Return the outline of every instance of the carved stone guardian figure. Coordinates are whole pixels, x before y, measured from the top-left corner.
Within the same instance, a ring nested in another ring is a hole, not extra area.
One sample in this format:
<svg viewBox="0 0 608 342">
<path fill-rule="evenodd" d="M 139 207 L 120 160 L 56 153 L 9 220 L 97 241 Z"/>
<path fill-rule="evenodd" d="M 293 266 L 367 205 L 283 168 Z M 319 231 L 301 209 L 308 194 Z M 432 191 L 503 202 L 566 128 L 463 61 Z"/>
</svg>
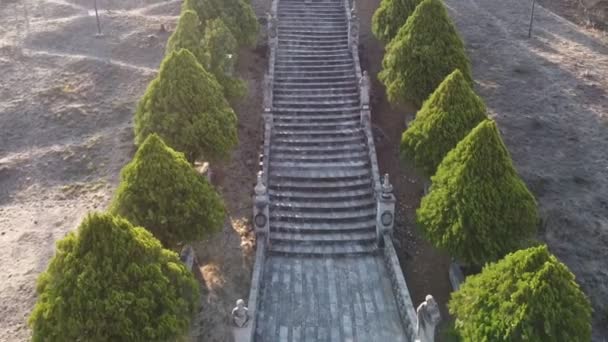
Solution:
<svg viewBox="0 0 608 342">
<path fill-rule="evenodd" d="M 235 326 L 241 328 L 246 326 L 249 320 L 248 308 L 246 306 L 245 308 L 245 303 L 243 299 L 238 299 L 236 302 L 236 306 L 237 307 L 233 308 L 231 316 L 232 316 L 232 322 L 233 322 Z"/>
<path fill-rule="evenodd" d="M 424 302 L 421 303 L 416 310 L 417 314 L 417 325 L 416 330 L 417 342 L 434 342 L 436 326 L 440 323 L 441 317 L 438 305 L 432 295 L 427 295 Z"/>
<path fill-rule="evenodd" d="M 361 104 L 364 108 L 369 107 L 370 99 L 370 86 L 371 84 L 369 76 L 366 70 L 364 71 L 363 71 L 362 75 L 359 81 L 359 85 L 361 94 Z"/>
</svg>

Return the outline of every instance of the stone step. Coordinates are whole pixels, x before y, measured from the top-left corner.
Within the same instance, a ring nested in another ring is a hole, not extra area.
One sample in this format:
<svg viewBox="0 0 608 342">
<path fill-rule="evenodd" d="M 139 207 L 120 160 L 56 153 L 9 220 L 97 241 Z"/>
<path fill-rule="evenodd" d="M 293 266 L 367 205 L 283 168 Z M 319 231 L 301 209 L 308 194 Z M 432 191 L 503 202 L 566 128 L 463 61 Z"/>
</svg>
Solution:
<svg viewBox="0 0 608 342">
<path fill-rule="evenodd" d="M 347 182 L 361 180 L 371 184 L 370 178 L 365 177 L 371 177 L 370 169 L 364 169 L 332 170 L 307 170 L 295 169 L 286 170 L 282 169 L 274 170 L 271 167 L 270 172 L 270 176 L 274 178 L 269 184 L 276 184 L 274 181 L 283 183 L 289 186 L 295 187 L 296 183 L 300 183 L 304 180 L 306 184 L 312 184 L 312 180 L 326 183 L 328 188 L 334 185 L 337 187 L 341 186 L 338 183 L 345 181 Z"/>
<path fill-rule="evenodd" d="M 339 84 L 340 85 L 333 88 L 316 88 L 312 87 L 304 88 L 289 88 L 281 84 L 281 87 L 274 87 L 273 92 L 275 97 L 286 96 L 296 96 L 308 97 L 313 96 L 317 97 L 330 96 L 350 96 L 354 94 L 359 95 L 359 90 L 356 85 L 352 81 L 347 83 Z M 287 84 L 291 87 L 297 84 Z"/>
<path fill-rule="evenodd" d="M 278 12 L 279 18 L 283 19 L 300 18 L 319 19 L 317 18 L 338 19 L 346 19 L 346 15 L 343 9 L 332 11 L 334 10 L 328 10 L 326 9 L 321 11 L 317 10 L 303 9 L 305 10 L 296 10 L 292 9 L 280 8 Z"/>
<path fill-rule="evenodd" d="M 316 201 L 289 201 L 285 200 L 273 201 L 271 204 L 271 210 L 281 210 L 299 212 L 318 212 L 322 211 L 326 212 L 343 211 L 350 211 L 358 209 L 366 209 L 375 208 L 376 204 L 375 200 L 371 196 L 363 199 L 355 199 L 339 202 L 332 201 L 328 202 Z"/>
<path fill-rule="evenodd" d="M 340 49 L 330 50 L 322 50 L 310 49 L 291 47 L 284 47 L 286 48 L 279 49 L 277 54 L 279 61 L 284 57 L 288 57 L 292 59 L 296 58 L 309 59 L 315 58 L 319 59 L 323 59 L 338 60 L 336 59 L 349 60 L 351 57 L 350 50 L 340 46 Z"/>
<path fill-rule="evenodd" d="M 352 120 L 339 122 L 317 122 L 313 120 L 310 120 L 298 122 L 274 122 L 274 127 L 279 130 L 290 130 L 309 129 L 312 125 L 319 130 L 326 131 L 338 130 L 346 128 L 349 129 L 360 129 L 360 122 L 357 118 Z"/>
<path fill-rule="evenodd" d="M 316 101 L 312 101 L 293 99 L 286 100 L 274 99 L 273 104 L 275 108 L 285 108 L 298 109 L 304 108 L 312 112 L 316 112 L 316 109 L 341 109 L 342 107 L 347 108 L 359 108 L 360 99 L 357 97 L 348 99 L 328 99 L 324 100 L 318 99 Z"/>
<path fill-rule="evenodd" d="M 272 232 L 299 233 L 304 232 L 312 234 L 337 233 L 346 233 L 350 232 L 354 233 L 358 232 L 375 231 L 376 223 L 375 218 L 359 222 L 337 223 L 321 223 L 299 222 L 295 223 L 293 222 L 271 221 L 270 226 L 270 231 Z"/>
<path fill-rule="evenodd" d="M 338 154 L 339 155 L 331 154 L 302 154 L 280 153 L 272 153 L 271 159 L 275 161 L 290 162 L 336 162 L 346 160 L 367 161 L 369 158 L 368 152 L 362 149 L 362 150 L 354 152 Z"/>
<path fill-rule="evenodd" d="M 347 27 L 336 29 L 329 30 L 325 29 L 318 29 L 299 27 L 292 27 L 278 26 L 278 36 L 281 37 L 285 34 L 294 34 L 301 35 L 309 37 L 316 37 L 339 36 L 343 37 L 348 36 L 348 32 Z"/>
<path fill-rule="evenodd" d="M 348 23 L 345 15 L 339 16 L 339 15 L 319 17 L 316 13 L 310 13 L 306 16 L 296 14 L 288 15 L 284 15 L 279 17 L 279 24 L 291 25 L 292 23 L 305 25 L 308 24 L 314 24 L 333 25 L 338 24 L 343 25 L 347 25 Z"/>
<path fill-rule="evenodd" d="M 323 138 L 346 137 L 355 136 L 362 133 L 361 128 L 355 129 L 345 129 L 333 131 L 306 130 L 284 130 L 286 129 L 279 130 L 277 129 L 273 130 L 272 135 L 274 137 L 280 138 L 285 136 L 297 138 L 301 137 L 314 138 Z"/>
<path fill-rule="evenodd" d="M 309 114 L 319 114 L 323 113 L 332 114 L 342 114 L 349 113 L 360 112 L 360 106 L 354 106 L 335 108 L 297 108 L 283 107 L 275 106 L 273 110 L 275 113 L 292 114 L 300 113 L 304 115 Z"/>
<path fill-rule="evenodd" d="M 336 137 L 320 137 L 312 138 L 304 136 L 292 137 L 294 136 L 284 137 L 273 137 L 271 151 L 279 148 L 282 146 L 298 146 L 303 148 L 313 146 L 340 145 L 360 144 L 365 142 L 365 138 L 362 134 L 358 136 Z"/>
<path fill-rule="evenodd" d="M 354 70 L 348 70 L 340 69 L 336 68 L 335 70 L 322 69 L 311 71 L 295 70 L 283 71 L 281 70 L 275 71 L 275 79 L 281 80 L 284 79 L 296 79 L 300 80 L 305 79 L 316 79 L 320 78 L 333 80 L 334 79 L 353 79 Z"/>
<path fill-rule="evenodd" d="M 317 181 L 313 180 L 305 181 L 297 180 L 293 181 L 287 180 L 277 184 L 274 180 L 269 181 L 269 188 L 274 191 L 287 192 L 307 193 L 320 196 L 321 194 L 330 192 L 337 193 L 352 191 L 371 191 L 371 180 L 367 179 L 359 178 L 358 179 L 344 180 L 334 180 L 330 182 L 326 181 Z"/>
<path fill-rule="evenodd" d="M 278 6 L 278 10 L 279 16 L 288 12 L 295 12 L 293 13 L 302 12 L 327 13 L 341 13 L 345 15 L 345 11 L 344 4 L 340 3 L 327 3 L 305 4 L 301 2 L 285 2 L 285 0 L 282 0 Z"/>
<path fill-rule="evenodd" d="M 275 68 L 280 67 L 297 67 L 301 68 L 312 67 L 321 67 L 330 68 L 334 66 L 353 65 L 353 61 L 352 58 L 348 57 L 329 60 L 309 60 L 298 58 L 292 59 L 288 56 L 286 57 L 284 56 L 276 59 Z"/>
<path fill-rule="evenodd" d="M 346 21 L 336 22 L 329 22 L 321 20 L 311 21 L 296 21 L 292 22 L 280 20 L 278 24 L 279 33 L 281 29 L 286 30 L 302 30 L 312 32 L 316 32 L 339 31 L 344 32 L 348 30 L 348 25 Z"/>
<path fill-rule="evenodd" d="M 271 153 L 287 153 L 291 155 L 307 155 L 311 154 L 324 155 L 334 155 L 332 154 L 340 155 L 344 153 L 362 151 L 367 149 L 366 145 L 363 141 L 363 139 L 357 139 L 355 142 L 338 144 L 327 144 L 317 145 L 301 146 L 279 145 L 275 145 L 271 146 Z"/>
<path fill-rule="evenodd" d="M 290 49 L 315 50 L 326 51 L 333 51 L 338 49 L 347 50 L 349 49 L 347 41 L 342 42 L 338 42 L 331 44 L 322 44 L 317 42 L 313 43 L 303 43 L 300 41 L 291 41 L 281 40 L 279 43 L 279 50 L 285 49 L 289 50 Z"/>
<path fill-rule="evenodd" d="M 349 99 L 347 100 L 355 100 L 359 101 L 360 97 L 359 92 L 354 90 L 349 92 L 331 93 L 319 91 L 315 94 L 303 94 L 300 92 L 286 92 L 274 93 L 274 100 L 277 101 L 278 100 L 283 101 L 287 100 L 306 101 L 322 101 L 327 100 L 332 101 Z"/>
<path fill-rule="evenodd" d="M 348 45 L 348 38 L 346 37 L 331 39 L 312 39 L 309 37 L 302 37 L 296 38 L 281 36 L 279 39 L 279 46 L 286 45 L 305 45 L 310 46 L 343 45 Z"/>
<path fill-rule="evenodd" d="M 300 63 L 316 61 L 329 62 L 343 62 L 352 61 L 350 51 L 344 51 L 337 53 L 327 54 L 299 54 L 287 51 L 279 51 L 277 55 L 277 62 L 279 63 L 283 62 L 290 63 Z"/>
<path fill-rule="evenodd" d="M 368 230 L 370 231 L 351 233 L 329 233 L 319 234 L 299 233 L 271 232 L 270 235 L 271 245 L 277 243 L 308 244 L 321 244 L 325 245 L 336 244 L 347 242 L 363 243 L 376 241 L 377 237 L 375 230 Z"/>
<path fill-rule="evenodd" d="M 270 246 L 268 254 L 277 256 L 286 255 L 317 256 L 318 257 L 343 256 L 368 255 L 376 252 L 378 248 L 374 242 L 362 244 L 354 244 L 350 243 L 343 246 L 319 245 L 304 246 L 288 244 L 275 244 Z"/>
<path fill-rule="evenodd" d="M 302 161 L 296 162 L 272 160 L 270 162 L 271 169 L 276 172 L 283 170 L 288 170 L 292 169 L 296 170 L 305 171 L 320 172 L 328 170 L 333 171 L 350 170 L 354 168 L 368 168 L 370 163 L 366 160 L 352 160 L 333 162 L 324 161 L 322 162 Z"/>
<path fill-rule="evenodd" d="M 348 36 L 342 33 L 332 34 L 331 32 L 327 33 L 314 34 L 312 33 L 291 33 L 284 30 L 279 32 L 278 36 L 279 40 L 284 39 L 288 39 L 305 40 L 321 42 L 329 41 L 342 40 L 348 40 Z"/>
<path fill-rule="evenodd" d="M 347 190 L 328 192 L 321 191 L 321 192 L 294 191 L 284 190 L 268 189 L 271 201 L 279 200 L 300 201 L 343 201 L 361 199 L 369 198 L 373 196 L 368 183 L 365 188 L 357 190 Z"/>
<path fill-rule="evenodd" d="M 355 121 L 359 122 L 361 117 L 359 113 L 346 114 L 330 115 L 284 115 L 275 113 L 273 117 L 275 125 L 285 123 L 300 123 L 309 125 L 314 124 L 314 125 L 319 124 L 327 123 L 328 124 L 338 124 L 342 122 L 350 122 Z"/>
<path fill-rule="evenodd" d="M 317 222 L 321 223 L 344 222 L 365 222 L 375 218 L 376 216 L 376 208 L 371 208 L 367 209 L 363 209 L 354 211 L 342 212 L 295 212 L 291 210 L 270 210 L 270 218 L 271 222 L 303 222 L 312 223 Z"/>
<path fill-rule="evenodd" d="M 353 73 L 354 69 L 354 64 L 351 59 L 344 61 L 337 61 L 332 64 L 326 64 L 312 63 L 308 64 L 296 63 L 277 63 L 275 66 L 275 71 L 309 71 L 332 70 L 348 70 Z"/>
<path fill-rule="evenodd" d="M 273 92 L 280 91 L 310 91 L 319 92 L 325 90 L 334 91 L 338 91 L 347 89 L 350 90 L 357 89 L 356 82 L 351 80 L 331 82 L 297 82 L 281 80 L 274 80 Z"/>
</svg>

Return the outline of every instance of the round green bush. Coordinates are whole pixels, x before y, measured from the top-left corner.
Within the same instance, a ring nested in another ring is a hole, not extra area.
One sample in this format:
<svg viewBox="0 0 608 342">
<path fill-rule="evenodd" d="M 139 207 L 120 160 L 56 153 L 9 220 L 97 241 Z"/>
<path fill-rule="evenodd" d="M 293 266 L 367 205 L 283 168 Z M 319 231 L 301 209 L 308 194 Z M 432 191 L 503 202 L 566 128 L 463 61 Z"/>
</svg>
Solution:
<svg viewBox="0 0 608 342">
<path fill-rule="evenodd" d="M 199 287 L 191 272 L 184 267 L 176 253 L 162 248 L 161 244 L 144 228 L 132 226 L 127 220 L 107 214 L 89 214 L 77 229 L 58 242 L 56 254 L 51 260 L 47 270 L 40 275 L 37 287 L 38 299 L 29 320 L 35 342 L 50 341 L 173 341 L 181 339 L 189 327 L 191 317 L 198 306 Z"/>
<path fill-rule="evenodd" d="M 193 54 L 185 49 L 171 52 L 165 59 L 161 65 L 159 74 L 149 85 L 137 108 L 135 115 L 135 141 L 138 146 L 152 133 L 157 133 L 167 145 L 178 151 L 183 152 L 191 163 L 200 157 L 213 161 L 227 157 L 234 146 L 238 143 L 237 130 L 237 118 L 224 96 L 222 88 L 213 75 L 206 71 L 197 61 Z"/>
<path fill-rule="evenodd" d="M 482 100 L 475 93 L 459 70 L 454 70 L 438 87 L 418 112 L 415 119 L 409 125 L 408 129 L 403 133 L 401 143 L 401 151 L 402 157 L 408 156 L 414 160 L 416 165 L 430 175 L 434 174 L 436 169 L 447 153 L 451 150 L 478 124 L 486 118 L 486 108 Z"/>
<path fill-rule="evenodd" d="M 166 47 L 166 54 L 168 55 L 183 48 L 189 50 L 196 58 L 198 62 L 204 65 L 204 50 L 202 44 L 203 33 L 201 33 L 199 24 L 200 22 L 198 15 L 193 10 L 187 10 L 182 12 L 175 30 L 168 40 Z"/>
<path fill-rule="evenodd" d="M 121 182 L 117 190 L 110 209 L 112 213 L 123 216 L 136 225 L 145 227 L 167 247 L 174 247 L 180 242 L 199 240 L 212 233 L 222 229 L 225 213 L 223 201 L 206 179 L 198 174 L 186 160 L 183 155 L 166 146 L 157 135 L 151 134 L 139 148 L 133 160 L 125 166 L 121 173 Z"/>
<path fill-rule="evenodd" d="M 382 0 L 379 7 L 375 12 L 372 18 L 372 31 L 377 39 L 385 43 L 389 43 L 394 38 L 401 27 L 405 24 L 407 20 L 421 0 Z"/>
<path fill-rule="evenodd" d="M 417 211 L 417 221 L 427 239 L 435 246 L 446 250 L 460 261 L 473 265 L 481 266 L 487 262 L 498 260 L 508 253 L 519 248 L 528 239 L 534 235 L 539 221 L 535 199 L 517 173 L 495 123 L 490 120 L 484 120 L 448 153 L 438 167 L 435 175 L 431 178 L 432 184 L 430 191 L 422 200 L 420 207 Z"/>
<path fill-rule="evenodd" d="M 562 342 L 587 342 L 591 340 L 591 308 L 590 303 L 576 282 L 574 276 L 567 267 L 548 251 L 547 246 L 538 246 L 512 253 L 496 263 L 487 265 L 480 274 L 467 277 L 459 291 L 453 293 L 448 306 L 451 313 L 456 319 L 456 329 L 465 341 L 511 342 L 516 341 L 545 342 L 549 341 Z"/>
<path fill-rule="evenodd" d="M 472 82 L 469 62 L 464 49 L 464 44 L 452 22 L 441 0 L 424 0 L 416 8 L 405 24 L 400 29 L 395 37 L 387 46 L 383 62 L 383 68 L 378 77 L 386 87 L 388 98 L 391 103 L 410 101 L 417 105 L 421 104 L 453 70 L 459 69 L 468 82 Z"/>
</svg>

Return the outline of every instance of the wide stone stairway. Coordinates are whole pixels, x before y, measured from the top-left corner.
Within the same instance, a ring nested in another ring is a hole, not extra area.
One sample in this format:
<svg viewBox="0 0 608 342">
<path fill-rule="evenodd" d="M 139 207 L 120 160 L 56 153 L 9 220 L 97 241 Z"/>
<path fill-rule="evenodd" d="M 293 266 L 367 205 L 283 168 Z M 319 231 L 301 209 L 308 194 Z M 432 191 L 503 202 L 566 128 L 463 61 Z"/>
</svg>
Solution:
<svg viewBox="0 0 608 342">
<path fill-rule="evenodd" d="M 374 170 L 370 160 L 369 146 L 361 119 L 362 111 L 357 63 L 349 46 L 349 6 L 342 0 L 281 0 L 274 4 L 276 51 L 273 61 L 271 125 L 265 170 L 268 217 L 265 246 L 260 273 L 253 336 L 256 341 L 410 341 L 411 324 L 404 328 L 404 321 L 411 317 L 398 305 L 383 249 L 378 247 L 376 190 L 374 186 Z"/>
</svg>

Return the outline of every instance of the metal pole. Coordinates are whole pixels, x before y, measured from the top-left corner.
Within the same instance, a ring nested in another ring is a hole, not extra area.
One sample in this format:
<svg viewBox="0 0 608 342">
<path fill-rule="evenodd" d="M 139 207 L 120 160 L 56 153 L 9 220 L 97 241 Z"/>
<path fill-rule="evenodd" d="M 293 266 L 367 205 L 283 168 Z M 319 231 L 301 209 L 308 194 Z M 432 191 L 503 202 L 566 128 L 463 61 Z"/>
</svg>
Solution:
<svg viewBox="0 0 608 342">
<path fill-rule="evenodd" d="M 98 12 L 97 4 L 97 0 L 94 0 L 94 6 L 96 18 L 98 33 L 99 36 L 101 36 L 101 29 L 99 17 Z"/>
<path fill-rule="evenodd" d="M 530 22 L 529 27 L 528 38 L 531 38 L 531 36 L 533 25 L 534 13 L 535 5 L 535 1 L 537 0 L 533 0 L 532 3 L 532 8 Z"/>
</svg>

